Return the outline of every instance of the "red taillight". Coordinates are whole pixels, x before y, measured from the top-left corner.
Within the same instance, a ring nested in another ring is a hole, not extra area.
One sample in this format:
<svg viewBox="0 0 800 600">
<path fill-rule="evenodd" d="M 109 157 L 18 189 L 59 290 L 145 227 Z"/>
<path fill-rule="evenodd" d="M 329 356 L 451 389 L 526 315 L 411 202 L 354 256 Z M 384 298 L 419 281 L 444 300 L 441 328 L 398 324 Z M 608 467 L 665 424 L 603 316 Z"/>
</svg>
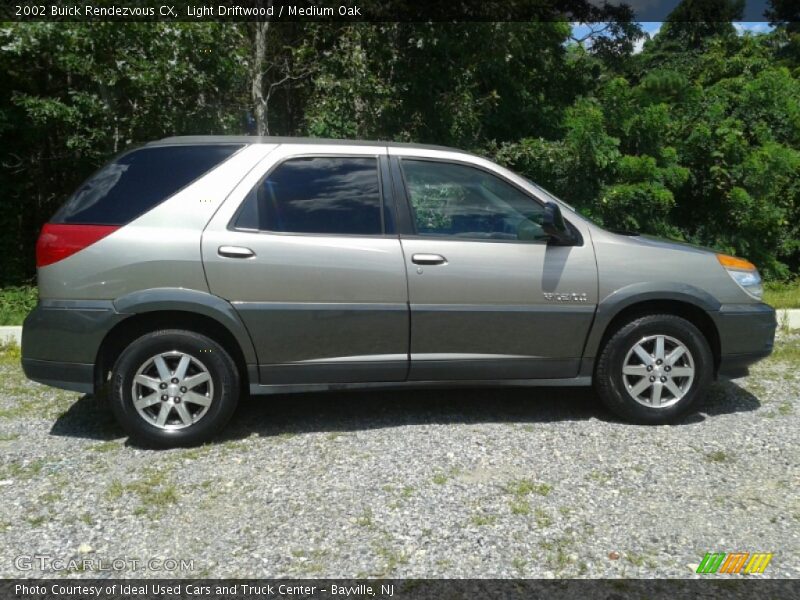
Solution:
<svg viewBox="0 0 800 600">
<path fill-rule="evenodd" d="M 89 246 L 117 230 L 120 226 L 57 224 L 48 223 L 43 226 L 36 245 L 36 257 L 37 267 L 42 267 L 55 263 Z"/>
</svg>

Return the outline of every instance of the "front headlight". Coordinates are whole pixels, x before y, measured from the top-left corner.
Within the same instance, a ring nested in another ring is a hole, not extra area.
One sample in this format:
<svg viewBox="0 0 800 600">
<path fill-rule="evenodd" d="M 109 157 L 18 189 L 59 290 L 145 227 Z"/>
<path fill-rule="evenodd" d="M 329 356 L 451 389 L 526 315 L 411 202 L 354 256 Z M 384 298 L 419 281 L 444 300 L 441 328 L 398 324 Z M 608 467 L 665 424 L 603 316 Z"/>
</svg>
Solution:
<svg viewBox="0 0 800 600">
<path fill-rule="evenodd" d="M 746 292 L 756 299 L 761 300 L 763 296 L 762 280 L 755 266 L 747 260 L 727 255 L 717 254 L 717 258 L 720 263 L 737 284 Z"/>
</svg>

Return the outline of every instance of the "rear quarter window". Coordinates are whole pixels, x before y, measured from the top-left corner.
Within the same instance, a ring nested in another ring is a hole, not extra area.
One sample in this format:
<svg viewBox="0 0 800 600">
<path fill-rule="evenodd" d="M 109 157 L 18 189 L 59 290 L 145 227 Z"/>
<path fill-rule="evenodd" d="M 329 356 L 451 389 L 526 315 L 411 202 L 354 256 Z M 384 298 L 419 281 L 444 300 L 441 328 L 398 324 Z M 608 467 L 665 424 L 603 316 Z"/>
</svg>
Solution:
<svg viewBox="0 0 800 600">
<path fill-rule="evenodd" d="M 173 195 L 233 155 L 242 145 L 225 144 L 217 145 L 146 147 L 126 153 L 105 166 L 87 180 L 67 201 L 51 220 L 52 223 L 93 224 L 100 225 L 123 225 L 137 218 Z"/>
</svg>

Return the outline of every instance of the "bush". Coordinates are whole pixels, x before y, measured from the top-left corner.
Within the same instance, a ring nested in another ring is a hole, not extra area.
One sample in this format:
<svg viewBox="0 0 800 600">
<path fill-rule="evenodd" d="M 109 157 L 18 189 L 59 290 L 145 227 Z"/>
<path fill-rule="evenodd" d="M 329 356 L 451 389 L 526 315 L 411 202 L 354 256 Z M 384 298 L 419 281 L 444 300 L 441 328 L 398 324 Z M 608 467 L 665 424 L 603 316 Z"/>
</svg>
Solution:
<svg viewBox="0 0 800 600">
<path fill-rule="evenodd" d="M 13 286 L 0 289 L 0 326 L 5 325 L 21 325 L 24 319 L 31 310 L 36 306 L 38 299 L 38 289 L 34 286 L 29 285 L 27 286 Z"/>
</svg>

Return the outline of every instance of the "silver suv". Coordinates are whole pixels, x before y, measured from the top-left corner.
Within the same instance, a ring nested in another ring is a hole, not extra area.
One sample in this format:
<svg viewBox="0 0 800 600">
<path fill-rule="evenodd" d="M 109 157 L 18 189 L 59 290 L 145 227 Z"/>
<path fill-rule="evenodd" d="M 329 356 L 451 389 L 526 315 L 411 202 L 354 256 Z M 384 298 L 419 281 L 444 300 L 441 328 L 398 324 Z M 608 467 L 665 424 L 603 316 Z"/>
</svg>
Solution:
<svg viewBox="0 0 800 600">
<path fill-rule="evenodd" d="M 221 429 L 233 413 L 240 395 L 338 389 L 446 385 L 499 385 L 594 386 L 605 405 L 624 418 L 641 423 L 664 423 L 687 411 L 717 375 L 740 376 L 772 350 L 776 322 L 774 309 L 761 302 L 761 278 L 748 261 L 700 248 L 637 235 L 612 233 L 596 226 L 539 186 L 483 158 L 448 148 L 376 142 L 240 137 L 179 137 L 155 142 L 120 156 L 86 181 L 42 230 L 37 247 L 39 306 L 25 319 L 22 364 L 29 379 L 84 393 L 107 391 L 114 414 L 131 436 L 150 445 L 171 446 L 203 442 Z"/>
</svg>

